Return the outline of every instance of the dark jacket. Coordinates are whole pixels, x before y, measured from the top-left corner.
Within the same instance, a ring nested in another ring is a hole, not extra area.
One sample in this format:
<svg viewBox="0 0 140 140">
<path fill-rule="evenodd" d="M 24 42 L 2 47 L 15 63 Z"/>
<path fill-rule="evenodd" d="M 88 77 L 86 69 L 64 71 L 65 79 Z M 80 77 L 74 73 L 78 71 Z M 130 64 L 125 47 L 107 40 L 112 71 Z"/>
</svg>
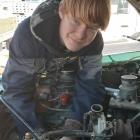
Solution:
<svg viewBox="0 0 140 140">
<path fill-rule="evenodd" d="M 98 32 L 96 37 L 94 41 L 88 46 L 75 53 L 69 51 L 60 43 L 59 38 L 59 24 L 60 20 L 58 14 L 58 6 L 59 2 L 50 0 L 49 2 L 43 2 L 35 11 L 32 16 L 28 18 L 21 22 L 16 30 L 9 47 L 9 58 L 2 78 L 3 86 L 5 90 L 4 98 L 9 105 L 30 124 L 33 128 L 37 128 L 40 124 L 40 123 L 35 113 L 35 103 L 33 99 L 33 95 L 37 89 L 35 85 L 37 78 L 37 74 L 45 71 L 49 67 L 49 63 L 55 59 L 68 57 L 79 56 L 80 58 L 80 65 L 77 71 L 75 90 L 75 94 L 72 105 L 71 110 L 71 114 L 70 118 L 82 121 L 83 113 L 89 111 L 92 104 L 97 103 L 102 104 L 104 99 L 105 95 L 104 89 L 101 82 L 101 58 L 102 58 L 101 54 L 103 47 L 103 40 L 100 32 Z"/>
</svg>

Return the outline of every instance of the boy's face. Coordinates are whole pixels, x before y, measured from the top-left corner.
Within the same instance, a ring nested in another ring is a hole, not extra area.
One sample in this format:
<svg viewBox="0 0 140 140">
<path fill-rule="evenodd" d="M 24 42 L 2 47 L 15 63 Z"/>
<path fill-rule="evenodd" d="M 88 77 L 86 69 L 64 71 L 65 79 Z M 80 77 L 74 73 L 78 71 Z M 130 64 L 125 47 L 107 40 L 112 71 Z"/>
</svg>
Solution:
<svg viewBox="0 0 140 140">
<path fill-rule="evenodd" d="M 60 27 L 59 31 L 61 40 L 64 45 L 65 45 L 67 49 L 73 52 L 75 52 L 89 45 L 94 39 L 95 38 L 98 31 L 98 28 L 96 27 L 89 27 L 78 19 L 73 18 L 70 13 L 64 14 L 64 12 L 59 9 L 59 15 L 61 20 L 60 23 Z"/>
</svg>

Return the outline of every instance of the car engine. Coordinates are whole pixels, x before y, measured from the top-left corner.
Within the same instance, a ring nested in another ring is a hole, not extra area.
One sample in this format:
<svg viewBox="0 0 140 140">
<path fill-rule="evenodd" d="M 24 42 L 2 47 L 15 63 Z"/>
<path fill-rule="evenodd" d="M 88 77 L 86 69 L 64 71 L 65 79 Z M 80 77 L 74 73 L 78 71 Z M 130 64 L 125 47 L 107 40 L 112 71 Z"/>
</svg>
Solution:
<svg viewBox="0 0 140 140">
<path fill-rule="evenodd" d="M 107 93 L 107 108 L 99 104 L 93 104 L 90 111 L 85 113 L 83 117 L 83 126 L 82 130 L 68 130 L 62 129 L 64 124 L 65 120 L 69 114 L 69 110 L 74 92 L 74 81 L 75 71 L 73 67 L 70 68 L 66 66 L 54 73 L 53 72 L 45 73 L 39 75 L 38 81 L 36 86 L 37 90 L 34 98 L 37 104 L 37 114 L 41 116 L 46 116 L 46 123 L 48 127 L 45 133 L 38 134 L 28 126 L 21 117 L 16 114 L 5 102 L 1 97 L 1 102 L 8 108 L 10 112 L 18 118 L 29 130 L 25 135 L 25 140 L 42 140 L 59 139 L 63 136 L 77 137 L 81 139 L 102 140 L 122 140 L 120 139 L 129 140 L 136 140 L 140 139 L 140 94 L 140 85 L 139 87 L 140 72 L 139 61 L 127 61 L 129 62 L 116 63 L 105 65 L 103 67 L 102 79 Z"/>
</svg>

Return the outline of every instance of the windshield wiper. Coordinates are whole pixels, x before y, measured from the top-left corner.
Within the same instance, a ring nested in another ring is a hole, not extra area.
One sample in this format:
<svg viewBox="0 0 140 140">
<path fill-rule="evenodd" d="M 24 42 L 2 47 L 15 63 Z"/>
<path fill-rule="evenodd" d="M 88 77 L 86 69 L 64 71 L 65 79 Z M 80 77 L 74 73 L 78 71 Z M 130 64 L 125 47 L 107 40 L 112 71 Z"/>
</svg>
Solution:
<svg viewBox="0 0 140 140">
<path fill-rule="evenodd" d="M 131 36 L 125 35 L 122 36 L 130 39 L 135 40 L 139 42 L 140 42 L 140 39 L 137 39 Z"/>
</svg>

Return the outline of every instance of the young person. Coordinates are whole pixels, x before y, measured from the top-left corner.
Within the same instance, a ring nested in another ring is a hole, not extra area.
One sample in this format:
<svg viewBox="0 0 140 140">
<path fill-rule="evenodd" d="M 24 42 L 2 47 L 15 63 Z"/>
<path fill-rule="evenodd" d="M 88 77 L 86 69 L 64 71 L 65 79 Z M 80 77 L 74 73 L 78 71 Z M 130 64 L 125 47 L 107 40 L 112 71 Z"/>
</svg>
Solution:
<svg viewBox="0 0 140 140">
<path fill-rule="evenodd" d="M 55 68 L 58 59 L 61 58 L 79 56 L 79 63 L 76 74 L 75 83 L 75 91 L 72 103 L 70 110 L 70 116 L 66 119 L 65 126 L 72 129 L 80 129 L 82 122 L 83 114 L 90 110 L 91 105 L 95 103 L 102 104 L 105 98 L 105 93 L 104 88 L 101 81 L 101 70 L 102 68 L 101 63 L 103 44 L 104 44 L 100 30 L 105 30 L 109 22 L 110 14 L 110 0 L 48 0 L 39 5 L 32 15 L 32 16 L 28 18 L 21 22 L 17 28 L 10 44 L 9 51 L 9 59 L 2 77 L 3 85 L 5 92 L 3 96 L 4 99 L 32 128 L 37 129 L 41 127 L 42 123 L 36 115 L 35 110 L 35 102 L 33 99 L 34 94 L 36 91 L 37 74 L 42 73 L 46 70 L 47 71 L 51 63 Z M 17 126 L 23 135 L 27 130 L 26 128 L 20 127 L 20 123 Z"/>
</svg>

